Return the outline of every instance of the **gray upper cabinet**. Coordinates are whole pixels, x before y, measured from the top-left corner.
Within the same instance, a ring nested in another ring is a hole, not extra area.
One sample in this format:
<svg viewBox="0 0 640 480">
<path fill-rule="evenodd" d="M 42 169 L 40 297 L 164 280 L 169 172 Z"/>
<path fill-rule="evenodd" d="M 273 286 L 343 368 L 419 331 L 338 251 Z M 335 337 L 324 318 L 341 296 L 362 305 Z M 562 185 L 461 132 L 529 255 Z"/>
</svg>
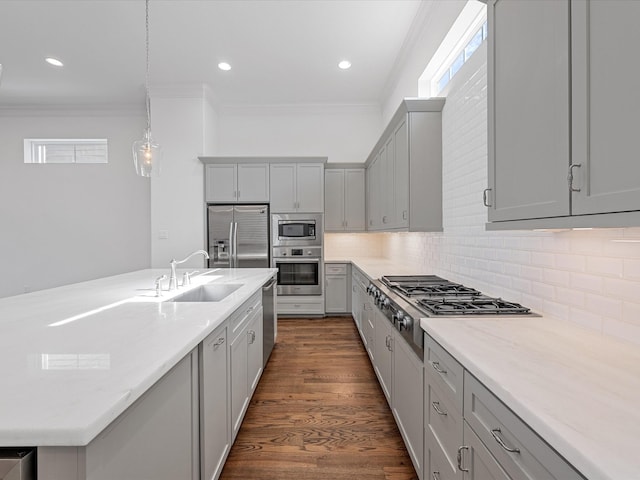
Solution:
<svg viewBox="0 0 640 480">
<path fill-rule="evenodd" d="M 270 165 L 270 192 L 271 212 L 276 213 L 289 213 L 293 212 L 310 213 L 316 212 L 321 214 L 324 210 L 324 163 L 275 163 Z"/>
<path fill-rule="evenodd" d="M 488 5 L 488 105 L 489 183 L 484 200 L 489 209 L 489 229 L 640 226 L 640 162 L 636 161 L 635 135 L 639 125 L 636 113 L 640 107 L 640 92 L 635 85 L 639 70 L 636 62 L 630 61 L 635 55 L 634 47 L 640 40 L 640 32 L 634 26 L 640 22 L 640 3 L 626 1 L 564 0 L 529 2 L 514 0 L 489 0 Z"/>
<path fill-rule="evenodd" d="M 437 98 L 430 99 L 404 99 L 368 158 L 366 175 L 367 229 L 374 231 L 442 231 L 442 137 L 441 114 L 445 99 Z"/>
<path fill-rule="evenodd" d="M 269 202 L 269 164 L 265 163 L 248 164 L 244 163 L 229 163 L 225 164 L 206 164 L 206 202 Z"/>
<path fill-rule="evenodd" d="M 325 170 L 325 231 L 334 232 L 346 232 L 365 231 L 365 168 L 327 168 Z"/>
</svg>

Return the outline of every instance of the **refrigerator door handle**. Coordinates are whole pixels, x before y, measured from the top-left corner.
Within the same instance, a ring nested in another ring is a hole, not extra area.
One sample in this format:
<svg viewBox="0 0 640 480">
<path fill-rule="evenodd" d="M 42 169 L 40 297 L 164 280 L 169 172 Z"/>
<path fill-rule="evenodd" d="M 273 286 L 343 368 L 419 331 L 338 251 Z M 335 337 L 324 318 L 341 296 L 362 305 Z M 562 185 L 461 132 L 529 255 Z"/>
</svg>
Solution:
<svg viewBox="0 0 640 480">
<path fill-rule="evenodd" d="M 233 228 L 234 222 L 230 222 L 229 227 L 229 267 L 232 268 L 233 266 L 234 247 Z"/>
<path fill-rule="evenodd" d="M 238 248 L 237 239 L 237 231 L 238 223 L 234 221 L 234 234 L 233 238 L 234 246 L 234 250 L 233 254 L 234 258 L 234 263 L 233 267 L 236 268 L 238 267 L 238 261 L 237 252 Z"/>
</svg>

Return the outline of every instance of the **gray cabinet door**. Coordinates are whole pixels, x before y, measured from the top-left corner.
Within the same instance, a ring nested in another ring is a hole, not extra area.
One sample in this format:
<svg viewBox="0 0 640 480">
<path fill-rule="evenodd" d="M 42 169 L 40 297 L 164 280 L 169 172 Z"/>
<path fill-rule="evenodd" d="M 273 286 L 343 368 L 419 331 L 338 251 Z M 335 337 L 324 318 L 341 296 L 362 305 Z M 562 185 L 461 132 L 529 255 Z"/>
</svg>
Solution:
<svg viewBox="0 0 640 480">
<path fill-rule="evenodd" d="M 640 69 L 637 60 L 637 46 L 640 42 L 640 2 L 623 0 L 594 1 L 590 0 L 574 0 L 571 5 L 572 41 L 572 110 L 573 140 L 574 188 L 581 191 L 572 193 L 572 211 L 573 215 L 640 210 L 640 160 L 638 156 L 637 139 L 640 128 L 640 91 L 638 84 Z"/>
<path fill-rule="evenodd" d="M 206 174 L 206 202 L 233 202 L 237 201 L 237 164 L 213 164 L 205 166 Z"/>
<path fill-rule="evenodd" d="M 297 211 L 304 213 L 309 213 L 313 212 L 324 213 L 324 164 L 297 164 Z"/>
<path fill-rule="evenodd" d="M 237 171 L 237 200 L 240 202 L 269 202 L 269 164 L 265 163 L 260 164 L 238 164 Z"/>
<path fill-rule="evenodd" d="M 247 353 L 248 357 L 247 363 L 248 373 L 247 377 L 248 383 L 248 395 L 250 399 L 257 386 L 263 370 L 263 308 L 261 307 L 254 311 L 247 327 L 247 339 L 248 349 Z"/>
<path fill-rule="evenodd" d="M 328 313 L 343 313 L 348 311 L 347 302 L 347 275 L 335 275 L 325 274 L 325 311 Z"/>
<path fill-rule="evenodd" d="M 345 220 L 345 229 L 348 231 L 365 231 L 365 173 L 364 169 L 346 169 L 345 172 L 344 214 Z"/>
<path fill-rule="evenodd" d="M 296 164 L 289 163 L 283 164 L 270 164 L 270 209 L 272 213 L 286 213 L 295 212 L 297 204 L 296 195 Z"/>
<path fill-rule="evenodd" d="M 230 447 L 230 414 L 228 398 L 228 353 L 226 324 L 208 336 L 200 345 L 200 437 L 201 443 L 200 448 L 201 476 L 202 480 L 210 480 L 218 477 L 224 464 L 225 459 Z"/>
<path fill-rule="evenodd" d="M 464 453 L 461 463 L 463 475 L 463 480 L 512 480 L 512 478 L 506 474 L 499 464 L 468 425 L 464 422 L 464 438 L 465 442 Z M 542 479 L 543 477 L 532 477 Z"/>
<path fill-rule="evenodd" d="M 325 231 L 343 231 L 345 228 L 344 222 L 345 192 L 345 170 L 341 169 L 327 169 L 325 172 L 325 212 L 324 223 Z"/>
<path fill-rule="evenodd" d="M 394 131 L 394 204 L 394 225 L 398 228 L 404 228 L 408 227 L 409 201 L 409 140 L 407 124 L 407 117 L 403 118 Z M 416 162 L 426 162 L 426 159 L 420 158 L 416 158 Z M 423 205 L 422 208 L 427 208 L 431 206 Z M 442 182 L 441 176 L 437 181 Z"/>
<path fill-rule="evenodd" d="M 398 333 L 394 332 L 396 340 L 393 344 L 394 349 L 392 386 L 393 390 L 393 413 L 418 476 L 422 478 L 424 453 L 423 448 L 423 431 L 424 427 L 423 416 L 424 393 L 423 384 L 424 379 L 423 370 L 423 363 Z"/>
<path fill-rule="evenodd" d="M 516 220 L 570 215 L 569 194 L 566 180 L 570 160 L 569 127 L 570 123 L 569 0 L 548 0 L 532 1 L 510 0 L 490 0 L 488 6 L 489 35 L 488 40 L 488 103 L 489 191 L 488 197 L 490 221 Z"/>
<path fill-rule="evenodd" d="M 392 385 L 394 340 L 392 327 L 387 319 L 376 307 L 374 312 L 375 331 L 374 335 L 375 347 L 375 360 L 372 362 L 380 384 L 390 406 L 392 405 Z"/>
<path fill-rule="evenodd" d="M 245 412 L 248 405 L 249 395 L 248 366 L 248 343 L 246 333 L 246 328 L 243 328 L 239 335 L 233 340 L 230 346 L 230 377 L 231 399 L 231 417 L 232 441 L 235 439 L 241 424 Z"/>
</svg>

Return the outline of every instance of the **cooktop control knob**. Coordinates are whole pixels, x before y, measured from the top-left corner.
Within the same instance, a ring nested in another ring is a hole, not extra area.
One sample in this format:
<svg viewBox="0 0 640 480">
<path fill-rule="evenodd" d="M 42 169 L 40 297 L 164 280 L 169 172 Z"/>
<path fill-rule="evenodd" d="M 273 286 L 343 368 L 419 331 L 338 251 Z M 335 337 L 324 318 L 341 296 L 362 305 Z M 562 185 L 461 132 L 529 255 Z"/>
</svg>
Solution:
<svg viewBox="0 0 640 480">
<path fill-rule="evenodd" d="M 399 330 L 408 329 L 411 325 L 411 317 L 407 316 L 403 316 L 399 318 L 398 323 Z"/>
<path fill-rule="evenodd" d="M 383 301 L 383 307 L 387 308 L 388 306 L 389 308 L 390 302 L 388 298 L 384 298 Z"/>
</svg>

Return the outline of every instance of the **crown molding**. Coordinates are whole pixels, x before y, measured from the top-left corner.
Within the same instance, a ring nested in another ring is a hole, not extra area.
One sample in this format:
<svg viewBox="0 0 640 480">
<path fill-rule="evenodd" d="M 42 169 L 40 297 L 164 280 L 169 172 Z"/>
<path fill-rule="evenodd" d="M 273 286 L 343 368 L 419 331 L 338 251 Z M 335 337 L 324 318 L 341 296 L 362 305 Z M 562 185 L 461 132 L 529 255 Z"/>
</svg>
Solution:
<svg viewBox="0 0 640 480">
<path fill-rule="evenodd" d="M 133 104 L 94 104 L 38 105 L 0 105 L 0 117 L 48 117 L 52 116 L 59 117 L 85 117 L 134 116 L 145 116 L 145 109 L 143 104 Z"/>
<path fill-rule="evenodd" d="M 366 104 L 234 104 L 218 105 L 217 110 L 220 115 L 234 116 L 257 115 L 271 116 L 276 115 L 302 115 L 314 114 L 321 115 L 344 114 L 368 114 L 381 115 L 381 105 L 376 103 L 368 103 Z"/>
</svg>

